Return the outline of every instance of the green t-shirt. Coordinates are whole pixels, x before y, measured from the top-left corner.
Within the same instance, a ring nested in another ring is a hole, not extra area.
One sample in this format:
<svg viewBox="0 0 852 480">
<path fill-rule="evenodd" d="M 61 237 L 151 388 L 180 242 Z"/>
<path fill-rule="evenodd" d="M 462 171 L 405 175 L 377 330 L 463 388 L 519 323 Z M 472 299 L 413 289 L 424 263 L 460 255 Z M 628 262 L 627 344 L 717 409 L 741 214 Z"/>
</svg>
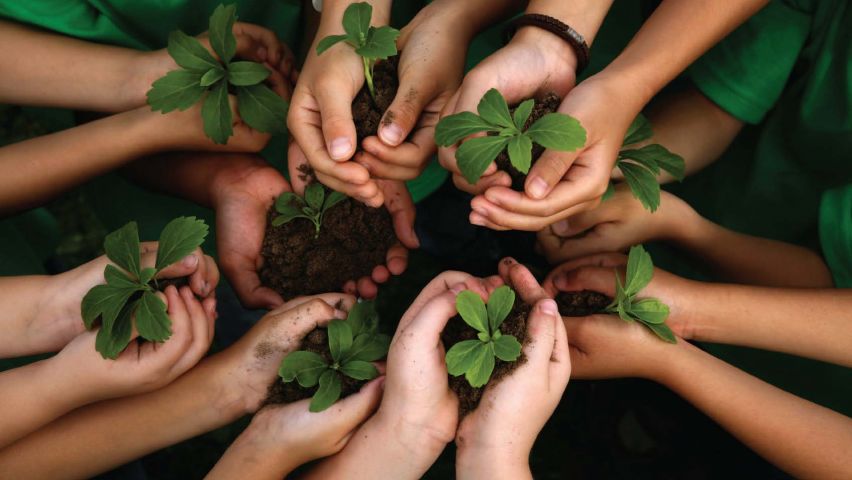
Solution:
<svg viewBox="0 0 852 480">
<path fill-rule="evenodd" d="M 820 237 L 823 254 L 834 278 L 835 284 L 838 288 L 852 288 L 852 184 L 823 193 L 820 209 Z"/>
<path fill-rule="evenodd" d="M 826 257 L 840 285 L 850 286 L 852 223 L 850 190 L 822 192 L 852 182 L 852 6 L 846 0 L 780 1 L 775 0 L 690 67 L 690 78 L 702 93 L 732 115 L 749 124 L 763 124 L 745 129 L 744 134 L 718 162 L 696 177 L 672 188 L 705 216 L 732 229 L 755 235 L 817 246 L 820 228 Z M 848 415 L 852 415 L 852 370 L 811 360 L 775 353 L 722 345 L 706 345 L 707 350 L 777 386 Z"/>
<path fill-rule="evenodd" d="M 747 129 L 744 141 L 739 141 L 714 165 L 694 179 L 674 189 L 706 216 L 732 229 L 755 235 L 817 246 L 817 213 L 822 192 L 852 181 L 852 25 L 852 4 L 844 0 L 782 1 L 775 0 L 696 62 L 690 69 L 691 79 L 702 93 L 731 114 L 749 124 L 764 122 L 758 129 Z"/>
</svg>

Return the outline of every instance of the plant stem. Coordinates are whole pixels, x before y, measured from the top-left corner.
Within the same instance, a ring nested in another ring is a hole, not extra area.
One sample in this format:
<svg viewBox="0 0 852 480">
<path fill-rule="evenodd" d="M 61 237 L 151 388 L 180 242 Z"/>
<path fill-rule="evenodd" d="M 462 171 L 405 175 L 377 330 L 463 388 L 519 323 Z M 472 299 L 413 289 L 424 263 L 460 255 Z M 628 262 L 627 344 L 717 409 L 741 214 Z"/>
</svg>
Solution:
<svg viewBox="0 0 852 480">
<path fill-rule="evenodd" d="M 376 95 L 373 80 L 373 69 L 370 60 L 365 57 L 362 57 L 364 68 L 365 78 L 367 83 L 368 89 L 374 102 L 376 102 Z"/>
</svg>

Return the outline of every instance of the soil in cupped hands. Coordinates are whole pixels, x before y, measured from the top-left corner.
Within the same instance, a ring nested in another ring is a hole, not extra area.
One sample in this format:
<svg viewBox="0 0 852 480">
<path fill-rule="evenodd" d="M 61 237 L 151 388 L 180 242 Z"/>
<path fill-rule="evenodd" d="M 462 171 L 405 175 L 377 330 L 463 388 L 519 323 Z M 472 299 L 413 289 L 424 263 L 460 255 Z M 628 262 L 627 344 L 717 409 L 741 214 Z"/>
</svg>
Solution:
<svg viewBox="0 0 852 480">
<path fill-rule="evenodd" d="M 561 103 L 561 98 L 552 92 L 545 95 L 541 98 L 536 98 L 533 109 L 527 121 L 524 126 L 524 131 L 537 120 L 547 114 L 556 112 Z M 503 150 L 497 157 L 495 161 L 498 168 L 508 173 L 512 180 L 512 189 L 519 191 L 523 191 L 524 187 L 524 182 L 527 175 L 519 171 L 511 163 L 507 151 Z M 531 165 L 534 165 L 537 160 L 543 153 L 545 148 L 533 142 L 531 161 Z M 510 108 L 510 113 L 514 114 L 516 106 Z"/>
<path fill-rule="evenodd" d="M 560 292 L 555 299 L 561 316 L 570 317 L 579 317 L 602 313 L 607 306 L 612 302 L 612 298 L 600 293 L 592 291 L 585 290 L 577 292 Z"/>
</svg>

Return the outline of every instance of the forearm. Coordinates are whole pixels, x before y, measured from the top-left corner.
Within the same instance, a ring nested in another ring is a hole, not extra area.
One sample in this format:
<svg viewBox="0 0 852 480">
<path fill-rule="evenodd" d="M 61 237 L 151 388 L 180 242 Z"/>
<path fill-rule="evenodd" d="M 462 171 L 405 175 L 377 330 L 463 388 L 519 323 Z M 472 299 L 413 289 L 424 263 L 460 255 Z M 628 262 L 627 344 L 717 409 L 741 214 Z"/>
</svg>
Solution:
<svg viewBox="0 0 852 480">
<path fill-rule="evenodd" d="M 569 26 L 582 35 L 588 44 L 592 44 L 603 21 L 612 4 L 612 0 L 578 0 L 574 1 L 552 0 L 531 0 L 526 9 L 527 14 L 542 14 L 556 18 Z"/>
<path fill-rule="evenodd" d="M 249 478 L 255 480 L 280 480 L 300 465 L 294 462 L 280 448 L 272 452 L 245 435 L 250 431 L 246 431 L 238 437 L 206 477 L 207 480 L 228 480 L 238 478 Z"/>
<path fill-rule="evenodd" d="M 852 289 L 789 289 L 701 283 L 690 289 L 681 301 L 684 317 L 687 321 L 689 339 L 706 342 L 739 345 L 787 353 L 852 367 L 852 325 L 848 312 L 852 311 Z"/>
<path fill-rule="evenodd" d="M 460 480 L 476 480 L 481 479 L 486 480 L 517 480 L 533 478 L 529 465 L 529 451 L 522 455 L 515 452 L 504 452 L 494 451 L 482 452 L 470 451 L 460 447 L 457 451 L 456 458 L 456 478 Z"/>
<path fill-rule="evenodd" d="M 19 277 L 0 277 L 0 303 L 4 309 L 2 326 L 3 334 L 0 338 L 0 358 L 12 358 L 40 352 L 37 347 L 39 335 L 46 332 L 33 331 L 35 321 L 38 315 L 43 294 L 48 283 L 49 276 L 23 276 Z"/>
<path fill-rule="evenodd" d="M 97 44 L 36 30 L 12 23 L 0 21 L 0 42 L 4 47 L 4 53 L 0 58 L 0 103 L 54 107 L 111 112 L 123 111 L 143 105 L 145 101 L 145 90 L 137 68 L 144 54 L 130 49 Z"/>
<path fill-rule="evenodd" d="M 624 50 L 612 63 L 596 76 L 606 77 L 615 84 L 635 92 L 639 105 L 644 105 L 661 89 L 697 58 L 766 4 L 769 0 L 751 0 L 736 2 L 724 0 L 666 0 L 661 3 Z"/>
<path fill-rule="evenodd" d="M 223 353 L 209 358 L 165 388 L 147 394 L 96 403 L 70 413 L 0 452 L 0 470 L 9 478 L 88 478 L 154 451 L 227 424 L 247 413 L 246 406 L 241 403 L 238 392 L 229 388 L 218 389 L 209 387 Z"/>
<path fill-rule="evenodd" d="M 764 458 L 797 478 L 846 478 L 852 469 L 852 458 L 849 454 L 849 447 L 852 443 L 852 419 L 783 391 L 757 379 L 682 341 L 677 359 L 667 363 L 670 370 L 662 380 L 670 388 L 706 414 Z"/>
<path fill-rule="evenodd" d="M 523 8 L 525 2 L 521 0 L 473 0 L 461 2 L 454 0 L 436 0 L 427 5 L 420 14 L 441 15 L 444 19 L 444 23 L 452 26 L 452 32 L 461 33 L 463 37 L 467 38 L 467 44 L 478 33 L 491 25 L 504 19 L 513 13 Z"/>
<path fill-rule="evenodd" d="M 150 112 L 138 109 L 98 120 L 60 132 L 28 140 L 0 148 L 0 213 L 6 214 L 37 206 L 66 190 L 117 167 L 137 157 L 150 153 L 160 147 L 172 147 L 168 132 L 158 132 L 152 125 Z"/>
</svg>

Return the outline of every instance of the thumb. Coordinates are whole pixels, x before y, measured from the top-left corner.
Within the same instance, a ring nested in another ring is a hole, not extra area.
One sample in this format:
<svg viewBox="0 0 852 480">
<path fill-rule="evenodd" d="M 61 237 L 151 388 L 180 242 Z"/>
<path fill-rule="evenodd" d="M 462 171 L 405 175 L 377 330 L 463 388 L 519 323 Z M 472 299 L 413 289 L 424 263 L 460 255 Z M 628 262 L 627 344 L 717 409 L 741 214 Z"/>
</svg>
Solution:
<svg viewBox="0 0 852 480">
<path fill-rule="evenodd" d="M 350 96 L 342 95 L 342 89 L 336 88 L 318 88 L 314 94 L 320 111 L 322 126 L 322 131 L 326 144 L 326 148 L 330 158 L 336 161 L 344 161 L 350 159 L 355 152 L 356 142 L 356 132 L 352 112 L 352 99 L 354 95 Z"/>
<path fill-rule="evenodd" d="M 394 147 L 402 143 L 409 135 L 417 123 L 420 116 L 426 105 L 428 99 L 432 97 L 432 92 L 427 89 L 419 88 L 412 84 L 410 79 L 403 78 L 393 101 L 381 119 L 378 137 L 384 144 Z"/>
<path fill-rule="evenodd" d="M 337 423 L 341 436 L 346 436 L 355 429 L 369 417 L 378 408 L 384 389 L 385 377 L 382 375 L 365 384 L 357 393 L 346 397 L 335 403 L 333 408 L 327 411 L 333 414 L 334 422 Z"/>
<path fill-rule="evenodd" d="M 562 179 L 574 162 L 579 152 L 568 153 L 550 150 L 546 150 L 538 160 L 534 163 L 529 172 L 525 183 L 524 190 L 527 195 L 534 199 L 544 199 Z"/>
</svg>

